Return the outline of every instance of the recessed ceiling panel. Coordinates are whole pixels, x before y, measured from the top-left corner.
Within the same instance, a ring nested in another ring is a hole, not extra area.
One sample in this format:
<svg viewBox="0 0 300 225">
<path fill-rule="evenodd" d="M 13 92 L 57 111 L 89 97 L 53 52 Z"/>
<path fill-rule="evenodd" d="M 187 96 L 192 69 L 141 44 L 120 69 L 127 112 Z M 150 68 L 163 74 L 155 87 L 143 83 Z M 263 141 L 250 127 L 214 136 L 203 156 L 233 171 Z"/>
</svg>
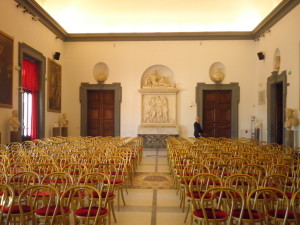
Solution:
<svg viewBox="0 0 300 225">
<path fill-rule="evenodd" d="M 35 0 L 69 33 L 133 33 L 156 32 L 197 32 L 220 31 L 252 31 L 279 3 L 283 0 L 183 0 L 92 0 Z"/>
</svg>

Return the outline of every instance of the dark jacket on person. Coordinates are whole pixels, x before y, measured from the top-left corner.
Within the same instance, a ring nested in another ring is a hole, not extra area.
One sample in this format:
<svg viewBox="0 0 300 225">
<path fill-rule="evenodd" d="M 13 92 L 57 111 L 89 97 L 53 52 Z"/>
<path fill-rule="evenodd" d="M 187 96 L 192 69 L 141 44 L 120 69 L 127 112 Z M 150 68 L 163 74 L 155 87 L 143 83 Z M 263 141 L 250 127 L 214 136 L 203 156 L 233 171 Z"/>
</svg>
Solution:
<svg viewBox="0 0 300 225">
<path fill-rule="evenodd" d="M 203 129 L 201 127 L 200 123 L 196 122 L 194 124 L 194 134 L 195 138 L 196 138 L 200 137 L 199 132 L 200 134 L 204 133 Z"/>
</svg>

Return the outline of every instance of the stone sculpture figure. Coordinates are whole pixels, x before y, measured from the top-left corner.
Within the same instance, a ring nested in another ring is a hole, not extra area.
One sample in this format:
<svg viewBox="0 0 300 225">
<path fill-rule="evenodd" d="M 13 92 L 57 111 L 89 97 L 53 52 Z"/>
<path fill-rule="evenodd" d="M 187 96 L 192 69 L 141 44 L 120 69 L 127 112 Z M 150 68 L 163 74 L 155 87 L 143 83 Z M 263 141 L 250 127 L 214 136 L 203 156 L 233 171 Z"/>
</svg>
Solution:
<svg viewBox="0 0 300 225">
<path fill-rule="evenodd" d="M 60 119 L 60 123 L 61 127 L 68 127 L 68 122 L 66 113 L 63 113 Z"/>
<path fill-rule="evenodd" d="M 144 81 L 143 88 L 173 88 L 176 86 L 173 84 L 168 83 L 168 82 L 164 76 L 161 76 L 159 75 L 157 70 L 154 70 L 154 72 L 147 76 L 146 77 Z"/>
<path fill-rule="evenodd" d="M 223 73 L 221 68 L 217 68 L 215 72 L 211 75 L 211 80 L 214 82 L 219 83 L 223 81 L 225 77 L 224 73 Z"/>
<path fill-rule="evenodd" d="M 275 56 L 274 61 L 274 71 L 277 71 L 277 73 L 280 69 L 280 60 L 281 62 L 280 56 Z"/>
<path fill-rule="evenodd" d="M 284 126 L 287 130 L 291 130 L 292 125 L 293 126 L 297 126 L 299 124 L 299 120 L 294 116 L 294 110 L 289 108 L 286 108 L 285 111 L 286 116 L 286 120 Z"/>
<path fill-rule="evenodd" d="M 21 124 L 20 123 L 18 117 L 18 111 L 16 110 L 12 110 L 12 115 L 8 122 L 10 123 L 8 124 L 12 127 L 13 131 L 18 131 L 19 128 Z"/>
<path fill-rule="evenodd" d="M 145 112 L 144 122 L 147 123 L 168 123 L 168 113 L 169 111 L 167 98 L 164 96 L 153 96 L 148 102 L 149 108 L 150 109 Z"/>
</svg>

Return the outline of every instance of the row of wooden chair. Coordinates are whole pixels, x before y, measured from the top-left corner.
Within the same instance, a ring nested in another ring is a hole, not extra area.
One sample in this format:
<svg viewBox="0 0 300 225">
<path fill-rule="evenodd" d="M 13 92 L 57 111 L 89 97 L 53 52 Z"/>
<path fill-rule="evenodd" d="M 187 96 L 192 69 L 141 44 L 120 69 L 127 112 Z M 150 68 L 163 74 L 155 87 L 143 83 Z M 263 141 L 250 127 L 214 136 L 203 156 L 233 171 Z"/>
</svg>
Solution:
<svg viewBox="0 0 300 225">
<path fill-rule="evenodd" d="M 117 197 L 119 210 L 121 198 L 125 206 L 123 190 L 127 191 L 127 187 L 131 182 L 132 175 L 141 157 L 143 143 L 141 138 L 120 138 L 110 137 L 106 138 L 98 137 L 74 137 L 62 138 L 58 137 L 21 143 L 13 143 L 7 146 L 0 146 L 0 177 L 1 181 L 0 183 L 10 185 L 13 189 L 14 194 L 18 198 L 21 191 L 35 185 L 50 186 L 57 189 L 61 195 L 67 188 L 79 185 L 91 185 L 95 186 L 99 185 L 99 179 L 96 177 L 92 178 L 92 175 L 103 174 L 108 177 L 105 187 L 108 187 L 108 182 L 113 189 L 107 193 L 108 210 L 108 215 L 112 215 L 116 222 L 113 200 Z M 12 220 L 17 224 L 24 224 L 17 220 Z M 84 181 L 84 177 L 90 177 L 88 180 Z M 104 224 L 105 220 L 101 220 L 100 224 Z M 0 213 L 4 211 L 0 208 Z M 111 217 L 109 216 L 109 222 Z"/>
<path fill-rule="evenodd" d="M 251 140 L 242 139 L 210 138 L 202 138 L 198 139 L 190 138 L 168 138 L 167 143 L 167 147 L 170 171 L 174 179 L 175 186 L 180 194 L 180 205 L 185 211 L 185 202 L 189 203 L 185 221 L 186 221 L 192 204 L 193 192 L 190 192 L 190 186 L 196 182 L 191 183 L 192 177 L 201 174 L 204 176 L 210 176 L 211 181 L 202 181 L 200 186 L 202 191 L 208 190 L 211 186 L 210 184 L 216 184 L 211 187 L 233 188 L 242 192 L 246 202 L 247 197 L 251 191 L 263 188 L 274 188 L 284 193 L 287 197 L 289 202 L 300 188 L 300 166 L 298 153 L 285 146 L 283 147 L 276 144 L 257 143 Z M 194 197 L 199 204 L 201 196 L 196 194 Z M 286 162 L 279 165 L 278 162 Z"/>
</svg>

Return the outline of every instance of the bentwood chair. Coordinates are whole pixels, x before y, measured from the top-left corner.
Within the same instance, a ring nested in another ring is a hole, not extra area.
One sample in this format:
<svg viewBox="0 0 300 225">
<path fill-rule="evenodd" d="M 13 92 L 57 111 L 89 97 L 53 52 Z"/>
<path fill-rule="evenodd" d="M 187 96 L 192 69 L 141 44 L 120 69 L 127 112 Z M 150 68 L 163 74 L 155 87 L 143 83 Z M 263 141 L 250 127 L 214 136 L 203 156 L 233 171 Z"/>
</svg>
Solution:
<svg viewBox="0 0 300 225">
<path fill-rule="evenodd" d="M 6 225 L 10 224 L 11 218 L 12 207 L 14 196 L 14 192 L 13 188 L 9 185 L 1 183 L 0 184 L 0 224 L 4 224 Z"/>
<path fill-rule="evenodd" d="M 70 220 L 69 216 L 72 215 L 73 219 L 75 225 L 83 224 L 90 225 L 88 224 L 98 225 L 102 225 L 106 224 L 106 217 L 110 214 L 105 204 L 105 199 L 103 199 L 101 194 L 95 187 L 82 185 L 83 186 L 74 186 L 69 188 L 62 194 L 61 198 L 65 200 L 61 200 L 61 208 L 65 208 L 70 209 L 71 212 L 66 219 L 67 224 L 70 224 Z"/>
<path fill-rule="evenodd" d="M 60 209 L 60 200 L 58 191 L 54 187 L 46 185 L 33 185 L 23 190 L 18 199 L 19 212 L 21 219 L 21 224 L 47 224 L 53 225 L 54 224 L 60 224 L 64 219 L 64 215 L 69 213 L 69 208 L 65 207 Z"/>
<path fill-rule="evenodd" d="M 218 176 L 208 173 L 200 173 L 202 174 L 197 174 L 190 179 L 189 183 L 188 190 L 186 193 L 186 198 L 189 203 L 190 201 L 193 207 L 194 207 L 199 204 L 204 194 L 204 192 L 210 188 L 224 186 L 222 185 L 222 181 Z M 209 198 L 209 195 L 205 195 L 203 202 L 205 198 Z M 188 218 L 185 218 L 185 222 L 186 220 Z"/>
<path fill-rule="evenodd" d="M 294 212 L 290 208 L 290 202 L 286 194 L 282 190 L 275 188 L 269 187 L 264 188 L 259 188 L 252 191 L 247 198 L 247 206 L 249 210 L 249 217 L 253 225 L 257 223 L 262 224 L 277 224 L 275 225 L 283 224 L 283 225 L 294 222 Z"/>
<path fill-rule="evenodd" d="M 242 221 L 242 218 L 245 207 L 245 199 L 241 192 L 233 188 L 227 187 L 212 187 L 205 191 L 199 200 L 192 197 L 193 210 L 192 219 L 192 224 L 225 224 L 234 224 L 234 221 L 238 225 L 240 225 Z M 236 196 L 240 196 L 241 197 L 237 200 Z"/>
</svg>

